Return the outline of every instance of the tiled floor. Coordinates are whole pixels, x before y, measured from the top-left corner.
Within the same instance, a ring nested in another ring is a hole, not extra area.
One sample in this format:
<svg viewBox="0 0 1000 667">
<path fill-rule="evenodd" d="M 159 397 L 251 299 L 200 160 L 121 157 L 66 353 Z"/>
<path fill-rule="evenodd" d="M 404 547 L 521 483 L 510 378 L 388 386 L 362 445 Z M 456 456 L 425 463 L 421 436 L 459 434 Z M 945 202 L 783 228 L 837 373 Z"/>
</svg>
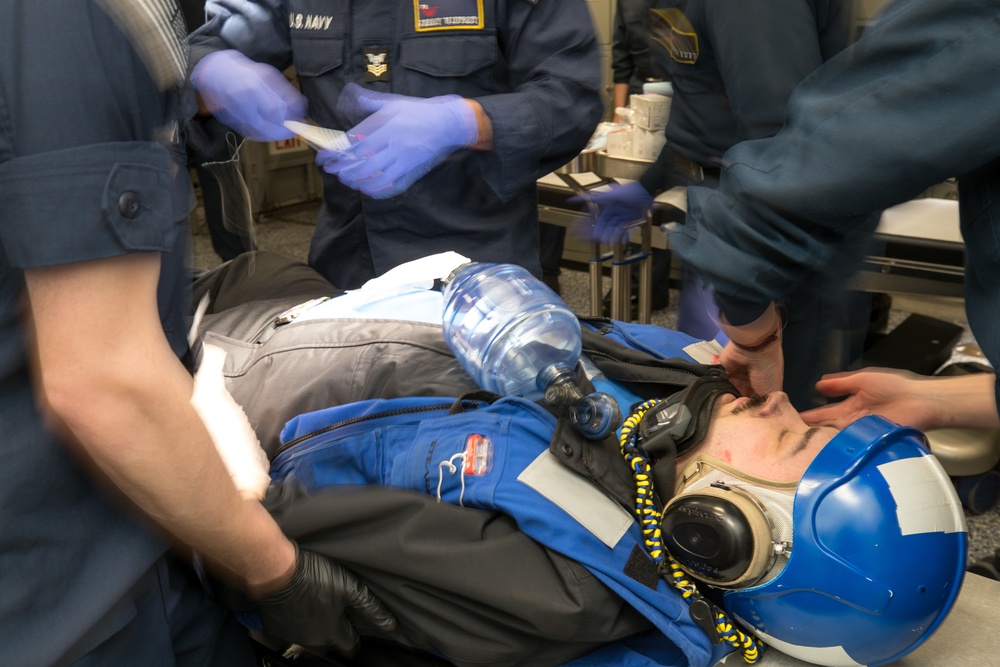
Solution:
<svg viewBox="0 0 1000 667">
<path fill-rule="evenodd" d="M 262 216 L 256 230 L 258 248 L 280 253 L 305 262 L 316 212 L 316 205 L 305 205 L 278 210 Z M 911 312 L 917 312 L 965 326 L 964 312 L 960 303 L 954 301 L 919 298 L 894 297 L 889 326 L 891 330 Z M 970 536 L 970 561 L 990 556 L 1000 547 L 1000 506 L 979 515 L 967 514 Z M 569 306 L 578 312 L 587 313 L 589 306 L 589 279 L 586 272 L 564 268 L 561 278 L 561 294 Z M 219 259 L 212 250 L 207 232 L 195 233 L 193 248 L 193 263 L 200 268 L 210 268 L 218 263 Z M 675 325 L 677 316 L 673 307 L 653 312 L 652 323 L 668 327 Z M 975 343 L 967 331 L 961 342 Z M 677 304 L 677 293 L 672 293 L 671 304 Z M 968 360 L 960 355 L 954 355 L 952 360 Z"/>
</svg>

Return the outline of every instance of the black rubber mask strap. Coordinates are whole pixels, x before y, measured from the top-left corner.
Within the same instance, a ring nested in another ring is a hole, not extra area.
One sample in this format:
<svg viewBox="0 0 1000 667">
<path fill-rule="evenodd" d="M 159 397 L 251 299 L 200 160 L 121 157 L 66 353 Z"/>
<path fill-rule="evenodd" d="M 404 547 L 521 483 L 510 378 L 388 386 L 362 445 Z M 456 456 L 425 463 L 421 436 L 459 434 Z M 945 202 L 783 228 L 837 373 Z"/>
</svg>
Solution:
<svg viewBox="0 0 1000 667">
<path fill-rule="evenodd" d="M 688 402 L 688 406 L 691 411 L 693 419 L 693 428 L 688 431 L 687 435 L 677 442 L 677 456 L 683 455 L 700 445 L 705 438 L 710 427 L 715 403 L 721 396 L 730 395 L 737 397 L 742 396 L 731 383 L 723 376 L 709 376 L 701 379 L 692 386 L 693 393 Z"/>
<path fill-rule="evenodd" d="M 663 505 L 673 497 L 675 481 L 677 457 L 695 448 L 704 440 L 710 426 L 714 405 L 720 396 L 729 394 L 739 397 L 739 393 L 722 372 L 714 373 L 700 378 L 678 395 L 673 396 L 667 402 L 688 413 L 690 418 L 681 434 L 668 429 L 658 433 L 652 428 L 645 428 L 640 424 L 640 436 L 645 432 L 649 436 L 641 439 L 641 446 L 650 462 L 655 492 Z M 643 418 L 655 420 L 655 407 Z"/>
</svg>

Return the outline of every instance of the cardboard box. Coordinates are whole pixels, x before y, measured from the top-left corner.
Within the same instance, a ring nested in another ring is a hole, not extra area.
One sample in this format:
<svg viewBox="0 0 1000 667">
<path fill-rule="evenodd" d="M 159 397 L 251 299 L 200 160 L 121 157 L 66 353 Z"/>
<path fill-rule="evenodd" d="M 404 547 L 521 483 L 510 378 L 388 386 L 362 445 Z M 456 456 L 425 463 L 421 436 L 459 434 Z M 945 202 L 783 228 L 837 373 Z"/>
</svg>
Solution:
<svg viewBox="0 0 1000 667">
<path fill-rule="evenodd" d="M 631 153 L 633 158 L 648 160 L 656 160 L 666 142 L 666 138 L 663 129 L 655 130 L 649 130 L 638 127 L 632 129 Z"/>
<path fill-rule="evenodd" d="M 632 153 L 632 136 L 633 128 L 622 128 L 624 129 L 615 130 L 608 132 L 606 149 L 609 156 L 616 157 L 631 157 Z"/>
<path fill-rule="evenodd" d="M 660 130 L 665 129 L 670 112 L 671 98 L 667 96 L 656 94 L 640 94 L 631 96 L 629 105 L 633 112 L 633 121 L 636 126 L 648 130 Z"/>
</svg>

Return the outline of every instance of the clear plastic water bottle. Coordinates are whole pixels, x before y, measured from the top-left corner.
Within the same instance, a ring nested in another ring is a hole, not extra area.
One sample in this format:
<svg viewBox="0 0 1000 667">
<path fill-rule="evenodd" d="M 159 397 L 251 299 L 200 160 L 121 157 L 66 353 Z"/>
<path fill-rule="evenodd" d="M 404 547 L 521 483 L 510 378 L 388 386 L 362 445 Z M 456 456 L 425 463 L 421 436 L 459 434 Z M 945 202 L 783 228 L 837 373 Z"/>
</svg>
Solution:
<svg viewBox="0 0 1000 667">
<path fill-rule="evenodd" d="M 576 368 L 581 356 L 582 341 L 579 320 L 556 293 L 521 267 L 509 264 L 472 263 L 461 267 L 449 281 L 444 292 L 444 312 L 443 325 L 446 341 L 464 368 L 481 388 L 503 395 L 520 395 L 533 400 L 544 399 L 548 404 L 566 410 L 572 425 L 588 439 L 602 439 L 619 426 L 622 420 L 618 404 L 608 395 L 598 391 L 584 396 L 577 382 Z"/>
<path fill-rule="evenodd" d="M 465 370 L 484 389 L 503 395 L 521 395 L 533 400 L 543 399 L 546 386 L 552 378 L 563 373 L 573 373 L 581 353 L 581 335 L 578 319 L 555 292 L 520 266 L 509 264 L 471 263 L 459 268 L 445 287 L 443 324 L 445 339 Z"/>
</svg>

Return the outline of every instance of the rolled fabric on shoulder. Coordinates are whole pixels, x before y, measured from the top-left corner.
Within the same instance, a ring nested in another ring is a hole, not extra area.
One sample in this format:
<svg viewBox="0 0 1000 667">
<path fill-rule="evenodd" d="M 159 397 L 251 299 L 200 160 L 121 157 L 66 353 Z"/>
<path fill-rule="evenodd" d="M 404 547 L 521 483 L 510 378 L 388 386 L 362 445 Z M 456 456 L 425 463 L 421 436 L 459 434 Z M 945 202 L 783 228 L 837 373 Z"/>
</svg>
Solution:
<svg viewBox="0 0 1000 667">
<path fill-rule="evenodd" d="M 194 380 L 194 391 L 190 402 L 205 425 L 238 491 L 244 498 L 262 500 L 270 483 L 268 459 L 244 410 L 233 398 L 225 387 L 223 368 L 226 356 L 224 349 L 205 343 L 202 352 L 202 359 Z"/>
</svg>

